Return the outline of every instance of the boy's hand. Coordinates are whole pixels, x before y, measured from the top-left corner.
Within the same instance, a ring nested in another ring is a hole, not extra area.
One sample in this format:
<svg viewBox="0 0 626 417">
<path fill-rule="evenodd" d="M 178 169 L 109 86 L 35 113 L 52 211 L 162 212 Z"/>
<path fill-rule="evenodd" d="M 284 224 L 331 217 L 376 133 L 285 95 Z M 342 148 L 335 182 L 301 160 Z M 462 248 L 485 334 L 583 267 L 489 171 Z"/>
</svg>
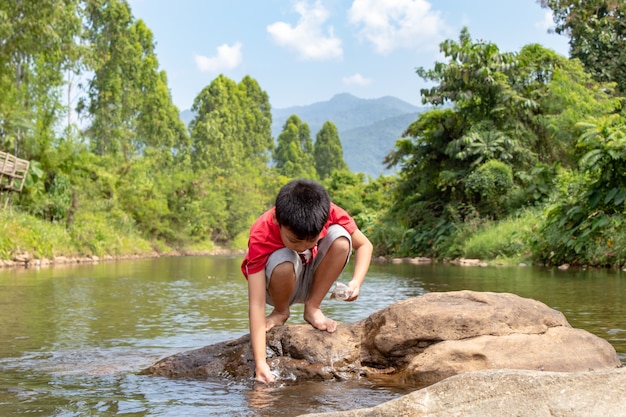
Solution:
<svg viewBox="0 0 626 417">
<path fill-rule="evenodd" d="M 268 384 L 274 382 L 275 378 L 271 373 L 270 366 L 266 363 L 268 362 L 264 362 L 256 365 L 256 372 L 255 379 L 260 382 Z"/>
<path fill-rule="evenodd" d="M 348 286 L 352 291 L 352 295 L 351 293 L 350 297 L 346 298 L 345 301 L 354 301 L 358 298 L 360 290 L 360 286 L 357 281 L 351 280 L 353 281 L 348 282 Z"/>
</svg>

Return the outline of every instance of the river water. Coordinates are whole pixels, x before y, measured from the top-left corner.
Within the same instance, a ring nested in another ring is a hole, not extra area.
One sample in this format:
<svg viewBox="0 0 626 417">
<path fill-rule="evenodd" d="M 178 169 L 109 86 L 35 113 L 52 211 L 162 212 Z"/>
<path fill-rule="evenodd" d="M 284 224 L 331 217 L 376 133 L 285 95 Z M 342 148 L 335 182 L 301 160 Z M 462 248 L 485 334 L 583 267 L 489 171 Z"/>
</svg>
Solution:
<svg viewBox="0 0 626 417">
<path fill-rule="evenodd" d="M 312 412 L 335 411 L 372 406 L 398 397 L 411 391 L 412 387 L 381 385 L 366 380 L 345 382 L 286 382 L 267 387 L 250 381 L 207 380 L 172 380 L 159 377 L 138 375 L 139 371 L 166 356 L 248 334 L 246 283 L 239 270 L 241 257 L 215 256 L 211 257 L 176 257 L 32 269 L 0 269 L 0 415 L 74 416 L 295 416 Z M 447 265 L 373 264 L 358 301 L 352 304 L 328 299 L 322 307 L 329 316 L 344 322 L 358 321 L 393 302 L 435 291 L 471 290 L 513 293 L 538 300 L 564 313 L 572 326 L 587 330 L 607 340 L 614 346 L 622 361 L 626 363 L 626 272 L 611 270 L 564 271 L 531 267 L 462 267 Z M 296 306 L 288 323 L 302 323 L 302 306 Z M 349 281 L 351 264 L 340 280 Z"/>
</svg>

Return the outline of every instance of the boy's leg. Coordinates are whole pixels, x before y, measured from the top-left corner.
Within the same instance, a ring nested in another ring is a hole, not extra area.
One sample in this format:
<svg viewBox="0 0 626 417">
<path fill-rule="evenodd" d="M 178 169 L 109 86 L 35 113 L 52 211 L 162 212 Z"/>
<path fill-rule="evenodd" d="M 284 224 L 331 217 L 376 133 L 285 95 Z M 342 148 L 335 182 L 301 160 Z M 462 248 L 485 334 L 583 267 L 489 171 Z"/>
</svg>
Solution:
<svg viewBox="0 0 626 417">
<path fill-rule="evenodd" d="M 268 260 L 266 268 L 267 292 L 267 302 L 274 307 L 273 311 L 266 317 L 266 331 L 275 326 L 283 325 L 289 317 L 290 313 L 290 300 L 295 289 L 296 283 L 296 277 L 302 268 L 300 260 L 295 252 L 287 249 L 283 249 L 272 254 Z"/>
<path fill-rule="evenodd" d="M 319 246 L 319 250 L 316 260 L 320 262 L 314 266 L 313 278 L 308 296 L 305 302 L 304 313 L 304 319 L 317 329 L 333 333 L 336 329 L 337 323 L 324 315 L 321 309 L 321 304 L 326 295 L 333 284 L 342 272 L 348 260 L 351 250 L 351 242 L 349 234 L 342 226 L 334 225 L 329 228 L 329 233 L 322 241 Z"/>
</svg>

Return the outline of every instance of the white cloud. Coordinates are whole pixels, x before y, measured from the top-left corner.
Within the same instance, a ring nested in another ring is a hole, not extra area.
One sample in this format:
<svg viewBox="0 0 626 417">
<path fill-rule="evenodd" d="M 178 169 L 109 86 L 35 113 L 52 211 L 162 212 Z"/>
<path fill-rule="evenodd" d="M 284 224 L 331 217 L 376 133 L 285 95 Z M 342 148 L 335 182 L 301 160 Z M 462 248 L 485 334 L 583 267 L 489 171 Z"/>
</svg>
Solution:
<svg viewBox="0 0 626 417">
<path fill-rule="evenodd" d="M 372 83 L 372 79 L 364 77 L 360 73 L 356 73 L 352 75 L 351 76 L 342 78 L 342 82 L 347 85 L 353 85 L 364 86 L 368 85 Z"/>
<path fill-rule="evenodd" d="M 538 28 L 543 30 L 547 32 L 552 31 L 554 30 L 555 26 L 554 20 L 553 19 L 553 15 L 552 11 L 548 11 L 546 12 L 545 12 L 543 20 L 536 22 L 535 25 Z"/>
<path fill-rule="evenodd" d="M 327 26 L 326 34 L 324 24 L 327 20 L 329 16 L 327 9 L 317 0 L 313 5 L 309 5 L 306 1 L 300 1 L 296 3 L 294 9 L 300 16 L 298 23 L 294 26 L 288 23 L 282 22 L 277 22 L 267 26 L 267 30 L 277 44 L 292 50 L 296 52 L 300 58 L 307 60 L 323 60 L 336 58 L 340 58 L 343 54 L 341 40 L 335 36 L 332 26 Z"/>
<path fill-rule="evenodd" d="M 231 46 L 224 44 L 217 48 L 217 55 L 212 57 L 208 57 L 200 55 L 195 56 L 196 67 L 202 72 L 218 72 L 235 68 L 241 64 L 243 58 L 241 50 L 242 46 L 241 42 L 238 42 Z"/>
<path fill-rule="evenodd" d="M 348 18 L 349 22 L 359 27 L 359 36 L 372 43 L 377 53 L 386 54 L 398 48 L 413 48 L 426 45 L 430 46 L 438 44 L 446 25 L 438 12 L 431 10 L 431 4 L 425 0 L 354 0 L 352 5 L 348 12 Z"/>
</svg>

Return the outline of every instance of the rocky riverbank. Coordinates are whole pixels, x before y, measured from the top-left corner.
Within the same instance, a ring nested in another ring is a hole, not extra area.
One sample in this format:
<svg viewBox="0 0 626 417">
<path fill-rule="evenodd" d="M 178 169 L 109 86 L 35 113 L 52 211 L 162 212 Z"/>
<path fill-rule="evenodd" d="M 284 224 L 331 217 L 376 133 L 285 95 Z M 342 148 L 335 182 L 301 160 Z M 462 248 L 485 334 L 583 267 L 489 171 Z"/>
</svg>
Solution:
<svg viewBox="0 0 626 417">
<path fill-rule="evenodd" d="M 26 252 L 20 253 L 7 260 L 0 260 L 0 268 L 17 268 L 46 267 L 77 264 L 92 264 L 102 262 L 152 258 L 156 258 L 166 256 L 198 256 L 221 255 L 232 255 L 243 254 L 244 250 L 234 250 L 222 248 L 217 248 L 210 251 L 173 251 L 165 253 L 152 252 L 146 253 L 136 254 L 118 255 L 114 256 L 108 255 L 100 257 L 94 255 L 80 256 L 56 256 L 52 258 L 36 258 L 31 254 Z"/>
</svg>

